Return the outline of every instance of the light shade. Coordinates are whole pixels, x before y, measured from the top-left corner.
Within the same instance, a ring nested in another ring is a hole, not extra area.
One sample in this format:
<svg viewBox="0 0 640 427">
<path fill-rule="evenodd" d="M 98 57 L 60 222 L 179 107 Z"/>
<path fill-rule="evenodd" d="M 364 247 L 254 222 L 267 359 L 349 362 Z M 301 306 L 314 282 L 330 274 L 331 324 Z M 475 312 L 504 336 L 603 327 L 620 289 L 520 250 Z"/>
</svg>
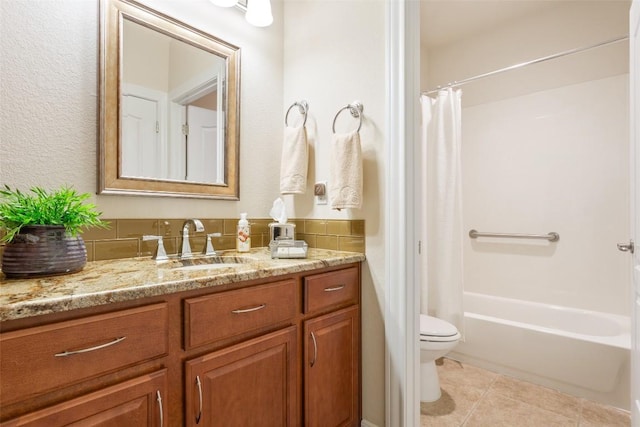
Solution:
<svg viewBox="0 0 640 427">
<path fill-rule="evenodd" d="M 239 0 L 208 0 L 212 3 L 217 6 L 224 7 L 232 7 L 236 5 L 238 1 Z"/>
<path fill-rule="evenodd" d="M 270 0 L 247 0 L 247 11 L 245 17 L 248 22 L 254 26 L 263 27 L 271 25 L 273 21 L 273 19 Z"/>
</svg>

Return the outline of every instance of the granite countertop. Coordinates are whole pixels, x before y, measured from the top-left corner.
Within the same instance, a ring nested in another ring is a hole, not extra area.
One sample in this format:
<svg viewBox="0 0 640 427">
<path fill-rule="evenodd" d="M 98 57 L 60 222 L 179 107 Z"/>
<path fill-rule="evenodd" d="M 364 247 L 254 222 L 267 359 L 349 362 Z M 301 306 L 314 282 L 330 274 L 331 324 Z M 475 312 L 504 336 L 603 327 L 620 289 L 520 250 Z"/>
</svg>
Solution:
<svg viewBox="0 0 640 427">
<path fill-rule="evenodd" d="M 149 258 L 137 258 L 88 262 L 83 270 L 72 274 L 29 279 L 7 279 L 0 273 L 0 321 L 5 321 L 137 299 L 217 286 L 232 283 L 276 276 L 364 261 L 365 254 L 310 248 L 305 259 L 272 259 L 268 248 L 257 248 L 246 254 L 240 254 L 234 251 L 219 251 L 220 261 L 231 262 L 229 266 L 222 267 L 218 264 L 211 269 L 194 270 L 177 268 L 206 261 L 202 258 L 185 261 L 174 259 L 159 263 Z"/>
</svg>

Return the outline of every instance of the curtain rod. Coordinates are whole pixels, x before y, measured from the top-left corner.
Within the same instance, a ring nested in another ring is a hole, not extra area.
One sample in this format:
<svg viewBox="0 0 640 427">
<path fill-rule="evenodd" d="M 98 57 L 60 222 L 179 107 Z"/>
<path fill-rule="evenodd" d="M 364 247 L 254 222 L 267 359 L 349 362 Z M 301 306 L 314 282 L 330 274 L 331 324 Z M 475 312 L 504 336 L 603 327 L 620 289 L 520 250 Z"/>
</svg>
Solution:
<svg viewBox="0 0 640 427">
<path fill-rule="evenodd" d="M 429 95 L 437 92 L 442 89 L 452 87 L 457 87 L 470 82 L 497 74 L 534 64 L 585 51 L 599 47 L 623 41 L 628 39 L 628 36 L 622 36 L 605 41 L 592 45 L 580 48 L 576 48 L 558 53 L 525 62 L 520 63 L 496 70 L 461 80 L 451 82 L 444 86 L 439 86 L 435 89 L 430 90 L 422 93 L 424 95 Z"/>
</svg>

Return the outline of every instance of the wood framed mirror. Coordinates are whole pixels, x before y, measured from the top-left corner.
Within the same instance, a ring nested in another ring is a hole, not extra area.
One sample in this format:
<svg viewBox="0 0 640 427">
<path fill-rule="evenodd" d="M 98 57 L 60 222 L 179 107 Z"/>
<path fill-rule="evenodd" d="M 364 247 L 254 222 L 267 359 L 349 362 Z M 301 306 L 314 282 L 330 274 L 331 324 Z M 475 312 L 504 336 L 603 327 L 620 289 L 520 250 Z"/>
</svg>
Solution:
<svg viewBox="0 0 640 427">
<path fill-rule="evenodd" d="M 240 48 L 132 0 L 100 0 L 100 140 L 98 166 L 98 194 L 115 194 L 207 198 L 239 200 L 238 166 L 239 132 Z"/>
</svg>

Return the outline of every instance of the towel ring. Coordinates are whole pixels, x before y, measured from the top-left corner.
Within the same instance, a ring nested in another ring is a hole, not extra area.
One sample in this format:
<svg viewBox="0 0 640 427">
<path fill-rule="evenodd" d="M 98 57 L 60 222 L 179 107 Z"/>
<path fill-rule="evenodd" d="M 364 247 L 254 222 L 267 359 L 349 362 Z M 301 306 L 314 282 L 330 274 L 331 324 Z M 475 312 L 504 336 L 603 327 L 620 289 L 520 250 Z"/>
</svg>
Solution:
<svg viewBox="0 0 640 427">
<path fill-rule="evenodd" d="M 363 104 L 358 101 L 356 101 L 344 107 L 339 110 L 334 118 L 333 123 L 332 129 L 334 134 L 336 133 L 335 128 L 336 121 L 341 112 L 348 109 L 353 117 L 359 119 L 359 123 L 356 132 L 360 131 L 362 123 L 363 109 Z"/>
<path fill-rule="evenodd" d="M 288 109 L 285 115 L 285 126 L 288 126 L 288 117 L 289 113 L 293 107 L 297 106 L 298 108 L 299 113 L 304 116 L 303 125 L 302 123 L 303 128 L 306 125 L 308 109 L 308 105 L 307 101 L 303 100 L 299 101 L 301 102 L 294 102 Z"/>
</svg>

